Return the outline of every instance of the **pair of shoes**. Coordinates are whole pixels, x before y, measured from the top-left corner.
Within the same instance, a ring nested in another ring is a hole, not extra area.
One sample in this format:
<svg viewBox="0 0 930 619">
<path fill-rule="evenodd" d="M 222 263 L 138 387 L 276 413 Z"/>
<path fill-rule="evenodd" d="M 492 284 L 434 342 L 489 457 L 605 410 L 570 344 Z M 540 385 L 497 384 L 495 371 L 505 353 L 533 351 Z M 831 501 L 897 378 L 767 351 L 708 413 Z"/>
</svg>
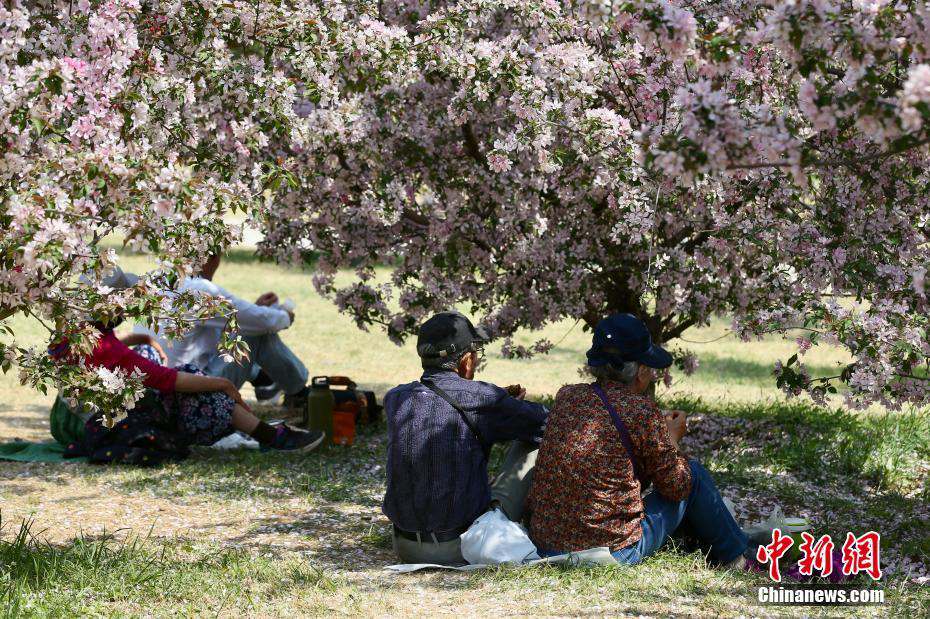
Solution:
<svg viewBox="0 0 930 619">
<path fill-rule="evenodd" d="M 759 561 L 754 554 L 747 550 L 742 556 L 730 564 L 731 569 L 737 569 L 756 574 L 768 574 L 768 567 Z M 800 573 L 800 566 L 794 562 L 782 571 L 783 579 L 790 582 L 803 583 L 811 582 L 820 577 L 817 573 L 807 575 Z M 832 555 L 833 571 L 827 578 L 833 585 L 848 582 L 854 577 L 844 575 L 840 568 L 842 557 L 840 551 L 833 551 Z M 738 565 L 741 557 L 743 565 Z"/>
<path fill-rule="evenodd" d="M 829 576 L 825 577 L 831 584 L 840 584 L 849 582 L 853 580 L 856 576 L 843 574 L 841 566 L 842 564 L 842 554 L 840 550 L 833 550 L 831 558 L 833 569 Z M 814 569 L 812 575 L 805 575 L 800 572 L 800 567 L 796 562 L 785 571 L 785 576 L 789 579 L 799 582 L 810 582 L 823 577 Z"/>
<path fill-rule="evenodd" d="M 300 412 L 302 414 L 306 412 L 309 393 L 309 387 L 306 386 L 295 394 L 285 394 L 282 405 L 282 408 L 296 412 Z"/>
<path fill-rule="evenodd" d="M 257 400 L 261 402 L 270 400 L 277 396 L 282 390 L 276 383 L 274 379 L 263 369 L 259 369 L 258 373 L 249 381 L 254 388 Z"/>
<path fill-rule="evenodd" d="M 267 446 L 270 449 L 285 451 L 309 452 L 320 446 L 324 440 L 326 436 L 325 432 L 319 431 L 306 431 L 296 430 L 284 424 L 281 424 L 276 427 L 276 434 L 274 440 Z"/>
<path fill-rule="evenodd" d="M 254 388 L 256 399 L 260 402 L 266 402 L 275 398 L 283 391 L 277 384 L 272 382 L 270 385 L 255 385 Z"/>
</svg>

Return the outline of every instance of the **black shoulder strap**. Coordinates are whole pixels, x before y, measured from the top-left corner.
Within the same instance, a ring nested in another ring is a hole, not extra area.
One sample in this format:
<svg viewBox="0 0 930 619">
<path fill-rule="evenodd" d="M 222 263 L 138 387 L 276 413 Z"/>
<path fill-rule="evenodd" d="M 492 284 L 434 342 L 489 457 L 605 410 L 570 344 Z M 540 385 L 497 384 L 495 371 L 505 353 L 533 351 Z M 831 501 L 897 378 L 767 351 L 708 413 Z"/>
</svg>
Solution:
<svg viewBox="0 0 930 619">
<path fill-rule="evenodd" d="M 486 459 L 489 457 L 491 445 L 486 442 L 476 423 L 468 414 L 452 397 L 430 380 L 421 380 L 422 384 L 442 398 L 454 409 L 458 412 L 463 421 L 475 437 L 481 446 Z"/>
</svg>

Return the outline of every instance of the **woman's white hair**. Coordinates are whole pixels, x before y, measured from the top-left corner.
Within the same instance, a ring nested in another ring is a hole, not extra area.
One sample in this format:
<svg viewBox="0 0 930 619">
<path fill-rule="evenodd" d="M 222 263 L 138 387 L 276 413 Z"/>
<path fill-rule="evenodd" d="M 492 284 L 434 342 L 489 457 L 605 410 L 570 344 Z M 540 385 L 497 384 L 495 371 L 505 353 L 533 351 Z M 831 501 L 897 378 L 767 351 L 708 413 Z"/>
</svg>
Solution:
<svg viewBox="0 0 930 619">
<path fill-rule="evenodd" d="M 627 385 L 632 384 L 635 380 L 641 363 L 633 361 L 627 361 L 619 368 L 609 364 L 601 366 L 586 366 L 586 369 L 589 374 L 599 381 L 616 381 Z"/>
</svg>

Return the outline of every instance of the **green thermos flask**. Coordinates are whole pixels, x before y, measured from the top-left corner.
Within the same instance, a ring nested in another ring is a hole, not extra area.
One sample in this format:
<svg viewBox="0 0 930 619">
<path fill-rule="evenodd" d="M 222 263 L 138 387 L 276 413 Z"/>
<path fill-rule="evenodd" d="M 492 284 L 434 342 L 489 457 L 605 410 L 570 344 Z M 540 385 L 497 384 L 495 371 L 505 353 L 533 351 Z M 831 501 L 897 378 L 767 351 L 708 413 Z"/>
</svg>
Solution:
<svg viewBox="0 0 930 619">
<path fill-rule="evenodd" d="M 306 427 L 311 430 L 318 430 L 326 433 L 326 442 L 331 443 L 333 435 L 333 410 L 335 402 L 333 393 L 330 389 L 328 376 L 317 376 L 312 378 L 307 403 L 307 420 Z"/>
</svg>

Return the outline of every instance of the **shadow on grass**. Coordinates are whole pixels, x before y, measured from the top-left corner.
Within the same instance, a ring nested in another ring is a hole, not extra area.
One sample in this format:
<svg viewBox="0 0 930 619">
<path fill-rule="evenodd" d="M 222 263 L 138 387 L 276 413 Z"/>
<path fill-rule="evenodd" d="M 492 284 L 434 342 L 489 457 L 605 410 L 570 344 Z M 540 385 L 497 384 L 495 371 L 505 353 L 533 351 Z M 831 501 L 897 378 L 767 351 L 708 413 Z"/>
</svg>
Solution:
<svg viewBox="0 0 930 619">
<path fill-rule="evenodd" d="M 235 543 L 259 549 L 267 548 L 270 544 L 262 537 L 273 534 L 274 545 L 311 552 L 314 561 L 320 565 L 351 570 L 368 569 L 398 562 L 392 551 L 390 523 L 382 516 L 373 517 L 370 512 L 346 511 L 334 504 L 320 504 L 298 516 L 275 514 L 254 518 L 249 531 L 231 540 Z"/>
<path fill-rule="evenodd" d="M 50 412 L 50 406 L 42 404 L 22 404 L 12 405 L 0 403 L 0 424 L 6 424 L 31 429 L 38 429 L 44 427 L 48 428 Z"/>
<path fill-rule="evenodd" d="M 15 415 L 2 415 L 0 418 L 0 424 L 8 425 L 13 430 L 17 429 L 36 430 L 49 428 L 49 421 L 40 417 L 35 416 Z M 51 441 L 51 435 L 47 438 Z"/>
<path fill-rule="evenodd" d="M 9 419 L 9 413 L 29 413 L 33 415 L 44 415 L 47 420 L 50 413 L 50 405 L 38 404 L 23 404 L 11 405 L 0 402 L 0 420 Z M 36 419 L 36 416 L 30 416 L 29 419 Z"/>
<path fill-rule="evenodd" d="M 3 491 L 0 497 L 23 497 L 43 495 L 44 489 L 33 484 L 16 482 L 4 477 L 0 477 L 2 481 Z M 65 505 L 69 503 L 82 501 L 95 500 L 101 498 L 100 492 L 56 499 L 43 499 L 43 504 L 60 504 Z M 42 481 L 47 483 L 50 481 L 60 486 L 68 486 L 73 482 L 73 478 L 50 480 L 43 476 Z M 21 469 L 21 463 L 0 461 L 3 466 L 10 465 L 10 468 L 14 473 Z"/>
<path fill-rule="evenodd" d="M 222 500 L 233 500 L 242 498 L 276 500 L 288 497 L 301 497 L 316 505 L 323 502 L 377 505 L 383 484 L 383 468 L 385 459 L 383 426 L 361 428 L 353 447 L 328 446 L 306 454 L 251 450 L 218 451 L 209 449 L 196 449 L 187 460 L 150 469 L 102 467 L 82 467 L 80 474 L 99 478 L 119 492 L 150 492 L 157 496 L 168 498 L 204 496 Z"/>
<path fill-rule="evenodd" d="M 23 439 L 28 432 L 30 440 L 34 431 L 44 432 L 47 438 L 39 440 L 51 440 L 49 420 L 51 406 L 39 404 L 22 404 L 12 405 L 0 403 L 0 432 L 5 436 L 0 439 L 0 444 Z"/>
<path fill-rule="evenodd" d="M 687 410 L 696 420 L 692 429 L 698 446 L 691 454 L 706 463 L 721 487 L 733 490 L 748 501 L 760 496 L 779 503 L 789 514 L 812 513 L 820 531 L 842 536 L 848 531 L 876 530 L 901 554 L 927 559 L 930 555 L 930 528 L 926 521 L 901 516 L 923 512 L 930 493 L 926 471 L 930 470 L 930 417 L 925 413 L 895 413 L 884 415 L 861 415 L 838 409 L 821 409 L 803 402 L 774 402 L 728 405 L 678 397 L 661 404 Z M 384 489 L 385 431 L 383 425 L 361 428 L 356 445 L 348 449 L 331 447 L 308 454 L 198 451 L 187 461 L 154 469 L 137 469 L 84 465 L 44 468 L 35 476 L 62 484 L 80 476 L 120 493 L 144 492 L 167 498 L 204 497 L 220 500 L 261 499 L 254 528 L 240 541 L 246 545 L 266 534 L 292 536 L 295 545 L 309 547 L 327 563 L 352 569 L 354 564 L 381 565 L 396 561 L 390 550 L 390 525 L 376 513 Z M 305 515 L 270 515 L 265 519 L 260 509 L 274 510 L 273 502 L 296 496 L 310 504 Z M 504 450 L 496 448 L 491 461 L 498 461 Z"/>
<path fill-rule="evenodd" d="M 926 506 L 927 496 L 918 494 L 905 494 L 898 491 L 871 491 L 862 487 L 859 480 L 850 478 L 807 484 L 788 478 L 774 478 L 765 472 L 741 470 L 731 467 L 717 468 L 712 460 L 709 465 L 718 484 L 749 495 L 765 496 L 781 507 L 786 515 L 805 515 L 812 524 L 817 535 L 830 534 L 834 540 L 844 541 L 847 531 L 860 535 L 871 530 L 880 532 L 884 551 L 894 547 L 899 555 L 910 556 L 922 562 L 930 562 L 930 525 L 925 521 L 899 517 L 904 514 L 916 514 Z"/>
<path fill-rule="evenodd" d="M 41 487 L 32 485 L 29 481 L 37 481 L 62 487 L 71 486 L 75 478 L 84 478 L 96 481 L 105 479 L 118 473 L 119 469 L 102 465 L 93 465 L 82 462 L 29 462 L 7 461 L 0 460 L 0 480 L 3 484 L 3 490 L 16 494 L 27 495 L 41 492 Z M 20 492 L 12 492 L 18 485 Z"/>
<path fill-rule="evenodd" d="M 747 445 L 760 447 L 758 455 L 761 463 L 776 464 L 791 472 L 813 480 L 825 473 L 850 476 L 871 482 L 880 488 L 899 489 L 912 487 L 919 479 L 926 464 L 930 463 L 930 413 L 925 411 L 861 414 L 838 408 L 821 408 L 803 401 L 750 403 L 712 404 L 694 398 L 676 397 L 663 402 L 665 406 L 730 420 L 747 420 L 747 425 L 733 424 L 731 430 Z"/>
<path fill-rule="evenodd" d="M 695 378 L 713 377 L 715 381 L 740 384 L 754 384 L 775 385 L 775 379 L 773 374 L 774 364 L 729 357 L 722 357 L 709 353 L 705 353 L 700 356 L 700 364 L 695 373 Z M 843 368 L 843 364 L 838 363 L 832 365 L 826 364 L 805 366 L 812 377 L 829 376 L 835 375 Z"/>
</svg>

